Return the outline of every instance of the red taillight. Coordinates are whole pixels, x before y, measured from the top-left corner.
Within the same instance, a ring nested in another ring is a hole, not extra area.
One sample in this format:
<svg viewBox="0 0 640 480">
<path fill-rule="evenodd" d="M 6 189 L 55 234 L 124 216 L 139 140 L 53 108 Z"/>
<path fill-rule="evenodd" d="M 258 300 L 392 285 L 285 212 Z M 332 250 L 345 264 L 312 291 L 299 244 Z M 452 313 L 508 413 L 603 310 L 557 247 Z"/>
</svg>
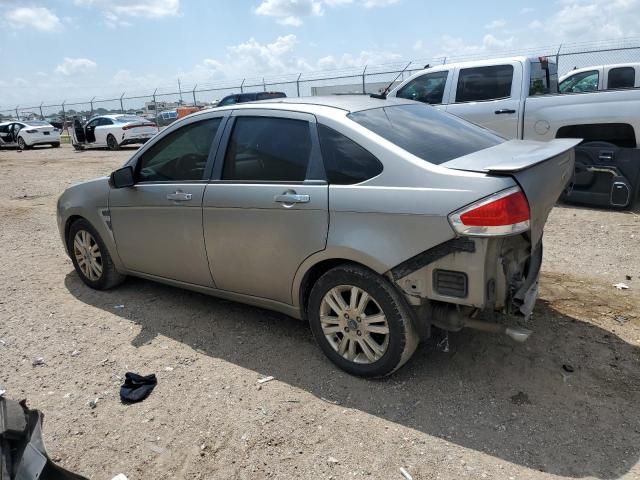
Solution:
<svg viewBox="0 0 640 480">
<path fill-rule="evenodd" d="M 524 194 L 518 187 L 514 187 L 477 202 L 450 216 L 451 224 L 458 233 L 466 235 L 491 236 L 496 235 L 506 235 L 520 233 L 529 229 L 530 225 L 530 211 L 528 202 Z"/>
</svg>

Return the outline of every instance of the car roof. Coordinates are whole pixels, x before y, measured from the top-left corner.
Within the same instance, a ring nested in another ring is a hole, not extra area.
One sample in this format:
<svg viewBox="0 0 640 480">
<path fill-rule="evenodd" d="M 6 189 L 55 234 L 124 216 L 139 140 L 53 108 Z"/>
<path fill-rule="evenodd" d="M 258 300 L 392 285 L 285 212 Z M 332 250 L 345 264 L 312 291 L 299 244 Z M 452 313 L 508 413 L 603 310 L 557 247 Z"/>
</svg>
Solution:
<svg viewBox="0 0 640 480">
<path fill-rule="evenodd" d="M 263 108 L 267 105 L 270 107 L 277 107 L 285 109 L 296 109 L 301 106 L 300 110 L 308 111 L 314 107 L 327 107 L 342 110 L 350 113 L 365 110 L 390 106 L 406 104 L 415 104 L 415 102 L 410 100 L 392 98 L 384 99 L 373 98 L 368 95 L 332 95 L 330 96 L 317 96 L 294 98 L 290 97 L 286 98 L 275 98 L 252 102 L 243 103 L 220 107 L 220 109 L 240 109 Z"/>
</svg>

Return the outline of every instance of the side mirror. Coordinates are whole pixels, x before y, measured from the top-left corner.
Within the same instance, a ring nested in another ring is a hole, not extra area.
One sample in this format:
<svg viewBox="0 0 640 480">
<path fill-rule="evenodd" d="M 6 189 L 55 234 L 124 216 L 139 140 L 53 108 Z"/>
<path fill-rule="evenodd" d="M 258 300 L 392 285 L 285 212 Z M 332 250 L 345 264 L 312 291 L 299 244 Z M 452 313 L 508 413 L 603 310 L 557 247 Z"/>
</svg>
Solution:
<svg viewBox="0 0 640 480">
<path fill-rule="evenodd" d="M 113 188 L 123 188 L 130 187 L 134 185 L 133 166 L 126 166 L 112 172 L 110 179 L 110 183 Z"/>
</svg>

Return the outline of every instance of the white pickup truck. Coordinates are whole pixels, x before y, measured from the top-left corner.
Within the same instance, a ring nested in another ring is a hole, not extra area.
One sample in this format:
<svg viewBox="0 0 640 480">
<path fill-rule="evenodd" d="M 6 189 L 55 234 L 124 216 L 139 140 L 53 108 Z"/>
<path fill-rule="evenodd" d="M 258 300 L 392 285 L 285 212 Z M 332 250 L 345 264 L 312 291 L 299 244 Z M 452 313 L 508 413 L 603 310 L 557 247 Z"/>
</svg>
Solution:
<svg viewBox="0 0 640 480">
<path fill-rule="evenodd" d="M 420 71 L 398 85 L 387 95 L 430 103 L 438 108 L 495 131 L 507 138 L 545 141 L 557 138 L 580 138 L 585 141 L 576 150 L 576 171 L 575 188 L 568 200 L 604 206 L 628 207 L 637 199 L 640 186 L 640 89 L 613 90 L 578 93 L 559 94 L 556 63 L 544 58 L 513 57 L 435 66 Z"/>
</svg>

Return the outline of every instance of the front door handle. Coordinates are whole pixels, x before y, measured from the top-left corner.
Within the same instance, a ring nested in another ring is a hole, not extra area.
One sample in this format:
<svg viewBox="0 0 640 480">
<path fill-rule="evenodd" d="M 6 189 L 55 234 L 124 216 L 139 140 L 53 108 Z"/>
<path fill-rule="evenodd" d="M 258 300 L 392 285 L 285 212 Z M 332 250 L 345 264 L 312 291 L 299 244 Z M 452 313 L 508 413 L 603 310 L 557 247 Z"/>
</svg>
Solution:
<svg viewBox="0 0 640 480">
<path fill-rule="evenodd" d="M 280 195 L 276 195 L 274 199 L 277 203 L 289 204 L 302 203 L 308 203 L 310 200 L 310 196 L 305 194 L 298 194 L 291 192 L 286 192 Z"/>
<path fill-rule="evenodd" d="M 512 114 L 516 113 L 516 110 L 512 109 L 499 109 L 501 110 L 497 110 L 494 112 L 496 115 L 501 114 Z"/>
<path fill-rule="evenodd" d="M 168 194 L 166 198 L 168 199 L 166 200 L 179 201 L 191 201 L 192 199 L 192 194 L 190 193 L 186 193 L 178 191 L 176 191 L 176 192 Z"/>
</svg>

